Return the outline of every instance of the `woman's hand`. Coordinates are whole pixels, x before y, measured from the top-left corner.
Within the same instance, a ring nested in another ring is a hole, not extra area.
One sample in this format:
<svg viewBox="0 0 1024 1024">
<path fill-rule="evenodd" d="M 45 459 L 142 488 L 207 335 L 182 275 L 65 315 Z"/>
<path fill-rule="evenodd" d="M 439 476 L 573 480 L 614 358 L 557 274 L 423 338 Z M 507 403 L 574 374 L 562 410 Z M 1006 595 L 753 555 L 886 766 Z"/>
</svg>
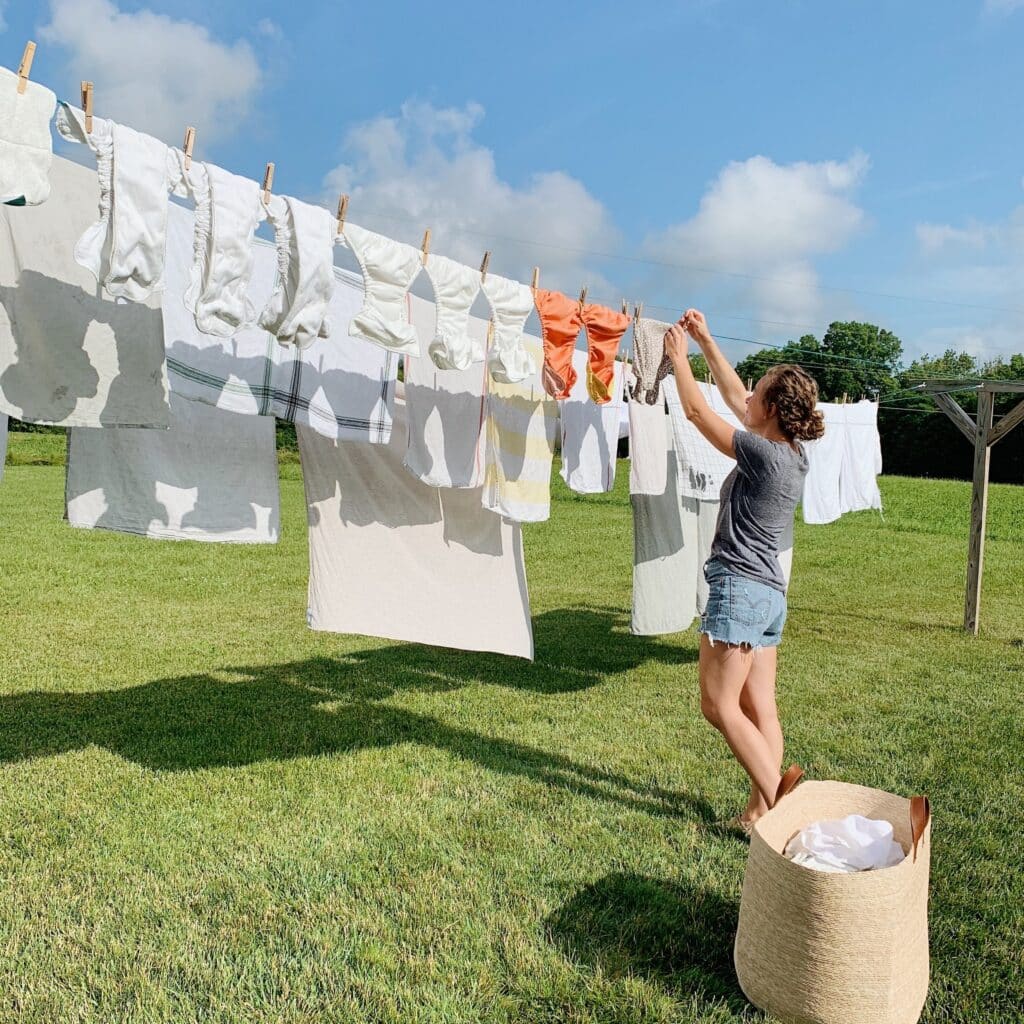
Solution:
<svg viewBox="0 0 1024 1024">
<path fill-rule="evenodd" d="M 692 308 L 686 311 L 680 321 L 692 338 L 701 346 L 711 343 L 713 339 L 705 317 L 700 311 Z"/>
<path fill-rule="evenodd" d="M 681 320 L 667 330 L 664 339 L 664 350 L 675 367 L 687 359 L 688 349 L 688 342 L 687 333 L 683 325 L 683 321 Z"/>
</svg>

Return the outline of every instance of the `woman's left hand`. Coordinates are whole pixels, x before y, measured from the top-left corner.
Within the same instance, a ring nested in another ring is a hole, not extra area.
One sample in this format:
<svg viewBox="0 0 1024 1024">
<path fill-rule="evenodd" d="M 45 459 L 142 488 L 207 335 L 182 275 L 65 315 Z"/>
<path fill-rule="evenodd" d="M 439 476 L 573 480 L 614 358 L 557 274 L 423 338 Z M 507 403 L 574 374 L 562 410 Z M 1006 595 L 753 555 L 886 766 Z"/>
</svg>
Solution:
<svg viewBox="0 0 1024 1024">
<path fill-rule="evenodd" d="M 666 333 L 664 339 L 665 351 L 672 363 L 676 365 L 687 358 L 689 340 L 687 332 L 681 321 L 673 325 Z"/>
</svg>

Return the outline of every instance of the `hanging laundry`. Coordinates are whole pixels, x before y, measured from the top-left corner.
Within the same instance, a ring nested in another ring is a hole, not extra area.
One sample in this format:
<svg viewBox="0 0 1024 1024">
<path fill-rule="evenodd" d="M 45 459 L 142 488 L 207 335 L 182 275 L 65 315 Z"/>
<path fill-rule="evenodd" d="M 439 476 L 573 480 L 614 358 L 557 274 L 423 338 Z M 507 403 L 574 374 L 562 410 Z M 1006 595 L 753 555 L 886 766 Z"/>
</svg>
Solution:
<svg viewBox="0 0 1024 1024">
<path fill-rule="evenodd" d="M 634 321 L 633 344 L 633 364 L 635 376 L 631 392 L 632 398 L 638 402 L 653 405 L 658 401 L 662 382 L 672 371 L 671 361 L 665 351 L 664 337 L 671 325 L 652 319 L 640 317 Z"/>
<path fill-rule="evenodd" d="M 615 363 L 612 395 L 618 397 L 600 406 L 591 399 L 586 384 L 587 352 L 576 349 L 572 357 L 574 385 L 568 398 L 559 404 L 561 432 L 561 476 L 571 490 L 583 494 L 607 493 L 613 489 L 617 464 L 618 433 L 622 395 L 622 362 Z"/>
<path fill-rule="evenodd" d="M 56 124 L 59 134 L 68 141 L 87 144 L 96 157 L 100 190 L 99 205 L 100 219 L 88 227 L 74 247 L 74 258 L 90 271 L 111 296 L 140 302 L 163 287 L 168 197 L 172 192 L 184 196 L 182 154 L 156 139 L 128 127 L 94 116 L 92 133 L 86 132 L 84 112 L 65 103 L 59 105 Z"/>
<path fill-rule="evenodd" d="M 714 448 L 686 417 L 679 396 L 674 376 L 665 379 L 664 387 L 674 439 L 674 445 L 680 472 L 680 487 L 682 495 L 702 500 L 718 501 L 723 482 L 735 466 L 735 461 Z M 743 426 L 722 399 L 716 386 L 708 384 L 699 384 L 706 399 L 714 412 L 736 429 L 743 430 Z"/>
<path fill-rule="evenodd" d="M 700 518 L 701 503 L 693 499 L 682 499 L 678 492 L 678 467 L 668 430 L 659 435 L 652 435 L 648 440 L 646 457 L 652 461 L 660 457 L 663 467 L 662 475 L 665 485 L 660 494 L 652 491 L 631 494 L 634 542 L 631 630 L 635 635 L 661 635 L 684 631 L 691 626 L 698 612 L 698 587 L 702 572 Z M 705 555 L 710 551 L 710 540 Z"/>
<path fill-rule="evenodd" d="M 821 438 L 803 443 L 808 457 L 808 472 L 805 479 L 802 503 L 803 518 L 805 523 L 824 524 L 837 520 L 843 513 L 841 498 L 841 481 L 846 450 L 846 423 L 848 406 L 832 403 L 820 403 L 817 407 L 824 417 L 825 432 Z"/>
<path fill-rule="evenodd" d="M 274 230 L 278 272 L 274 291 L 259 318 L 259 325 L 272 333 L 282 345 L 294 345 L 301 349 L 308 347 L 318 338 L 329 338 L 331 331 L 329 309 L 334 287 L 334 251 L 336 220 L 327 210 L 289 197 L 272 195 L 266 212 Z"/>
<path fill-rule="evenodd" d="M 313 630 L 375 636 L 467 650 L 495 652 L 533 659 L 533 640 L 520 527 L 482 509 L 479 491 L 439 489 L 420 483 L 401 465 L 407 442 L 405 407 L 399 402 L 390 444 L 378 448 L 334 443 L 300 425 L 298 435 L 308 510 L 310 554 L 308 621 Z"/>
<path fill-rule="evenodd" d="M 172 422 L 168 430 L 130 429 L 74 429 L 70 431 L 66 485 L 66 516 L 72 526 L 138 534 L 151 538 L 230 543 L 274 543 L 278 540 L 280 516 L 274 419 L 225 412 L 171 395 Z"/>
<path fill-rule="evenodd" d="M 266 211 L 256 182 L 230 173 L 212 164 L 194 163 L 186 174 L 186 182 L 195 204 L 195 224 L 192 267 L 189 286 L 184 296 L 184 304 L 195 316 L 197 328 L 204 333 L 226 338 L 232 337 L 241 329 L 255 324 L 257 311 L 248 294 L 254 263 L 254 234 Z"/>
<path fill-rule="evenodd" d="M 524 381 L 514 384 L 491 382 L 488 389 L 484 431 L 485 484 L 482 499 L 484 507 L 518 523 L 546 521 L 550 514 L 551 471 L 558 423 L 558 403 L 546 393 L 541 384 L 539 368 L 542 362 L 542 348 L 539 339 L 522 335 L 521 345 L 526 358 L 535 368 Z"/>
<path fill-rule="evenodd" d="M 110 425 L 166 427 L 169 421 L 163 323 L 156 295 L 146 303 L 117 303 L 98 288 L 90 272 L 77 264 L 73 256 L 73 245 L 93 217 L 99 195 L 96 172 L 57 157 L 51 167 L 53 193 L 45 204 L 35 207 L 0 207 L 0 411 L 30 422 L 53 425 L 95 427 Z"/>
<path fill-rule="evenodd" d="M 572 363 L 576 340 L 581 327 L 586 329 L 588 358 L 586 366 L 586 386 L 591 399 L 598 404 L 610 402 L 615 359 L 620 341 L 630 322 L 628 315 L 597 305 L 586 305 L 568 298 L 560 293 L 537 289 L 536 305 L 541 324 L 544 349 L 543 385 L 552 397 L 561 400 L 569 397 L 578 375 Z"/>
<path fill-rule="evenodd" d="M 634 398 L 628 402 L 630 474 L 630 494 L 664 494 L 666 486 L 666 454 L 669 428 L 664 394 L 659 390 L 652 405 Z"/>
<path fill-rule="evenodd" d="M 464 328 L 467 339 L 472 338 L 472 346 L 479 350 L 480 358 L 461 370 L 441 370 L 427 357 L 405 356 L 404 390 L 409 427 L 408 449 L 404 459 L 405 468 L 422 482 L 436 487 L 475 488 L 482 484 L 483 456 L 481 441 L 484 418 L 487 373 L 483 356 L 488 324 L 478 318 L 471 318 Z M 423 339 L 431 336 L 434 303 L 410 294 L 411 321 Z"/>
<path fill-rule="evenodd" d="M 23 205 L 37 205 L 46 201 L 50 192 L 49 171 L 52 160 L 52 140 L 50 125 L 56 105 L 54 92 L 30 80 L 25 83 L 24 92 L 18 93 L 19 75 L 0 66 L 0 204 Z"/>
<path fill-rule="evenodd" d="M 420 354 L 420 342 L 416 332 L 409 322 L 406 299 L 410 288 L 422 267 L 422 255 L 419 250 L 346 222 L 341 240 L 352 250 L 361 268 L 365 293 L 364 306 L 348 326 L 350 335 L 363 338 L 396 353 Z"/>
<path fill-rule="evenodd" d="M 8 417 L 4 414 L 0 414 L 0 482 L 3 479 L 8 441 Z"/>
<path fill-rule="evenodd" d="M 882 510 L 881 496 L 876 477 L 882 470 L 882 459 L 880 437 L 877 425 L 878 402 L 862 401 L 846 405 L 845 450 L 840 492 L 840 501 L 843 512 L 870 510 Z"/>
<path fill-rule="evenodd" d="M 202 333 L 181 300 L 190 283 L 193 225 L 191 212 L 173 205 L 169 216 L 166 296 L 163 313 L 167 342 L 167 359 L 172 391 L 186 398 L 240 413 L 270 415 L 308 425 L 332 439 L 386 443 L 390 434 L 398 357 L 360 338 L 317 340 L 304 349 L 276 344 L 272 335 L 257 326 L 242 329 L 229 340 Z M 334 267 L 334 285 L 328 315 L 342 329 L 361 307 L 363 289 L 360 277 Z M 250 292 L 257 304 L 268 296 L 275 285 L 276 247 L 256 238 Z"/>
<path fill-rule="evenodd" d="M 526 381 L 536 370 L 524 333 L 526 323 L 534 307 L 533 293 L 527 285 L 489 273 L 481 286 L 491 311 L 492 334 L 487 356 L 488 366 L 492 380 L 502 384 L 518 384 Z"/>
<path fill-rule="evenodd" d="M 442 256 L 431 255 L 424 270 L 431 282 L 435 297 L 436 321 L 433 331 L 418 330 L 420 338 L 431 338 L 427 351 L 435 366 L 443 370 L 466 370 L 473 363 L 483 360 L 486 338 L 472 338 L 469 325 L 471 308 L 480 290 L 481 280 L 479 272 Z"/>
</svg>

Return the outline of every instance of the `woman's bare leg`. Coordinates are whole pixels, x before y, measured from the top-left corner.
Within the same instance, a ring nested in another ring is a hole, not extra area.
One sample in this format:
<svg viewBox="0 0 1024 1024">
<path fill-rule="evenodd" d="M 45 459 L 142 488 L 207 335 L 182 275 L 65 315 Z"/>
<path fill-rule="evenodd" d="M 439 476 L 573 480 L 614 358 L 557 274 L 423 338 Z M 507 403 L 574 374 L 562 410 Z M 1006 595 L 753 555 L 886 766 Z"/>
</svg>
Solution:
<svg viewBox="0 0 1024 1024">
<path fill-rule="evenodd" d="M 765 797 L 766 806 L 773 800 L 780 782 L 780 762 L 766 739 L 740 706 L 740 698 L 754 661 L 754 652 L 749 648 L 717 643 L 713 645 L 705 634 L 701 636 L 700 655 L 701 708 L 706 719 L 720 732 L 756 787 Z"/>
<path fill-rule="evenodd" d="M 775 766 L 781 771 L 784 749 L 784 741 L 776 703 L 777 647 L 755 648 L 749 673 L 740 696 L 740 706 L 747 718 L 753 723 L 764 738 L 772 754 Z M 750 799 L 743 817 L 752 821 L 767 812 L 768 806 L 757 786 L 752 783 Z"/>
</svg>

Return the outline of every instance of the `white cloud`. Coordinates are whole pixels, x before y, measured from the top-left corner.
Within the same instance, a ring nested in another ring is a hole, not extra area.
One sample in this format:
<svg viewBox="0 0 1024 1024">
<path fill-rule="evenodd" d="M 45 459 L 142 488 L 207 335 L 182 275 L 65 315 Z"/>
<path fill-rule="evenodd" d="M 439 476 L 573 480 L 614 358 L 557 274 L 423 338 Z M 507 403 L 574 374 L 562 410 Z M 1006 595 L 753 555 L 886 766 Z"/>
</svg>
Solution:
<svg viewBox="0 0 1024 1024">
<path fill-rule="evenodd" d="M 915 230 L 919 244 L 924 251 L 934 252 L 948 246 L 967 246 L 973 248 L 983 248 L 991 236 L 991 230 L 984 225 L 975 221 L 971 221 L 964 227 L 958 228 L 948 224 L 922 223 L 917 225 Z"/>
<path fill-rule="evenodd" d="M 764 320 L 808 320 L 822 312 L 814 257 L 838 251 L 865 226 L 865 214 L 850 198 L 867 173 L 870 160 L 859 151 L 844 162 L 829 161 L 780 165 L 761 155 L 727 165 L 706 191 L 694 216 L 646 239 L 645 253 L 655 260 L 717 272 L 720 276 L 679 270 L 675 282 L 704 295 L 712 294 L 712 301 L 753 306 Z"/>
<path fill-rule="evenodd" d="M 211 37 L 207 29 L 193 22 L 173 19 L 146 9 L 130 13 L 120 11 L 110 0 L 51 0 L 51 20 L 41 31 L 41 38 L 69 51 L 66 73 L 68 85 L 87 78 L 95 83 L 96 113 L 124 122 L 179 146 L 186 125 L 196 125 L 201 146 L 234 133 L 248 116 L 262 81 L 260 67 L 248 42 L 221 43 Z M 77 96 L 77 88 L 64 87 L 65 95 Z"/>
<path fill-rule="evenodd" d="M 519 187 L 501 178 L 492 152 L 472 137 L 484 116 L 483 108 L 472 102 L 462 107 L 438 108 L 426 102 L 407 101 L 396 117 L 379 117 L 350 129 L 343 142 L 344 163 L 331 170 L 324 179 L 325 200 L 332 204 L 343 191 L 351 195 L 349 215 L 353 221 L 417 245 L 426 226 L 432 228 L 434 250 L 475 266 L 486 248 L 493 251 L 491 270 L 527 281 L 531 266 L 540 265 L 542 285 L 572 291 L 587 283 L 594 295 L 609 299 L 608 285 L 596 267 L 602 262 L 586 253 L 612 251 L 619 239 L 606 208 L 576 179 L 560 171 L 537 172 Z"/>
</svg>

